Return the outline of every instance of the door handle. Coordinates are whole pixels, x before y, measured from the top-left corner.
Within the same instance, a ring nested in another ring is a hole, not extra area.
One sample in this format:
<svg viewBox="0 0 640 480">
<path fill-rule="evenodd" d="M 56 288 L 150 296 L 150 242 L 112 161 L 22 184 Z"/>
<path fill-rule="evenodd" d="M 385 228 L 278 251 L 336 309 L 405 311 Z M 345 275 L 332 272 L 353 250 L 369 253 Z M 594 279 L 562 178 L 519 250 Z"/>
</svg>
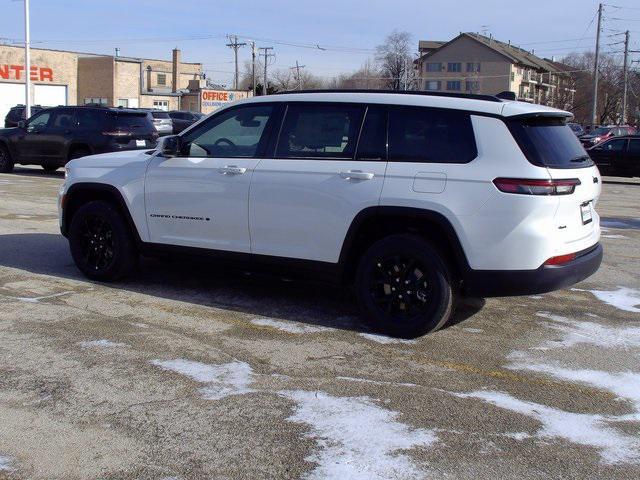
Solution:
<svg viewBox="0 0 640 480">
<path fill-rule="evenodd" d="M 374 178 L 374 173 L 367 172 L 363 172 L 359 170 L 350 170 L 348 171 L 344 171 L 340 172 L 341 178 L 349 180 L 353 179 L 356 180 L 370 180 Z"/>
<path fill-rule="evenodd" d="M 243 167 L 240 167 L 233 165 L 229 166 L 225 166 L 218 169 L 219 173 L 223 174 L 236 175 L 244 174 L 245 173 L 247 169 Z"/>
</svg>

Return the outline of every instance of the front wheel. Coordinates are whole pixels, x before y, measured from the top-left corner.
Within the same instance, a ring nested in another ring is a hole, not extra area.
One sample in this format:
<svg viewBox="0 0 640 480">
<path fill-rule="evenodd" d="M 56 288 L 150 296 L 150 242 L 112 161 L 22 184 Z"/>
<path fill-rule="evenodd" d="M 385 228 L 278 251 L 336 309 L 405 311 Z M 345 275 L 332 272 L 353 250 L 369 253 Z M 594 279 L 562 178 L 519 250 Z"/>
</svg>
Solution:
<svg viewBox="0 0 640 480">
<path fill-rule="evenodd" d="M 111 204 L 101 201 L 93 201 L 80 207 L 72 219 L 69 231 L 69 242 L 72 256 L 78 268 L 90 279 L 101 281 L 112 281 L 117 280 L 132 272 L 137 263 L 138 256 L 130 230 L 123 216 Z"/>
<path fill-rule="evenodd" d="M 356 292 L 363 317 L 372 328 L 382 333 L 401 338 L 413 338 L 442 328 L 452 315 L 454 296 L 450 271 L 437 250 L 421 237 L 410 235 L 394 235 L 376 242 L 362 257 L 356 275 Z"/>
<path fill-rule="evenodd" d="M 0 173 L 8 173 L 12 172 L 14 167 L 14 163 L 6 146 L 0 144 Z"/>
</svg>

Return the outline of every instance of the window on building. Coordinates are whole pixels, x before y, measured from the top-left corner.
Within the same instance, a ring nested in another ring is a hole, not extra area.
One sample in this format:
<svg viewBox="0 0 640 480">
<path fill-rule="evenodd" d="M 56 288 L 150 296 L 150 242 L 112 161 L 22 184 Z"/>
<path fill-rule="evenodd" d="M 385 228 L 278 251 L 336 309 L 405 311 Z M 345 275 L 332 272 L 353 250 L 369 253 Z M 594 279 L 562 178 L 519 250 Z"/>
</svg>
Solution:
<svg viewBox="0 0 640 480">
<path fill-rule="evenodd" d="M 294 103 L 289 105 L 280 136 L 275 155 L 280 158 L 328 158 L 349 159 L 353 158 L 364 111 L 363 107 L 358 105 L 338 104 L 308 104 Z"/>
<path fill-rule="evenodd" d="M 108 99 L 106 98 L 92 97 L 86 97 L 84 100 L 84 104 L 87 105 L 107 105 L 108 103 Z"/>
<path fill-rule="evenodd" d="M 261 142 L 266 125 L 273 110 L 273 106 L 249 106 L 233 109 L 214 117 L 208 122 L 203 123 L 184 138 L 184 155 L 192 157 L 237 158 L 250 158 L 256 156 Z"/>
<path fill-rule="evenodd" d="M 390 109 L 389 120 L 389 161 L 441 163 L 467 163 L 473 160 L 477 155 L 477 150 L 474 133 L 469 114 L 459 111 L 434 109 L 414 107 L 398 107 Z"/>
<path fill-rule="evenodd" d="M 461 81 L 447 81 L 447 90 L 452 91 L 460 91 L 461 89 Z"/>
<path fill-rule="evenodd" d="M 448 65 L 448 69 L 447 67 L 448 72 L 461 72 L 461 63 L 457 62 L 449 62 Z"/>
<path fill-rule="evenodd" d="M 469 72 L 480 72 L 480 63 L 471 62 L 467 62 L 466 65 L 466 71 Z"/>
<path fill-rule="evenodd" d="M 478 81 L 473 81 L 467 80 L 465 83 L 465 91 L 470 92 L 472 93 L 477 92 L 480 90 L 480 82 Z"/>
<path fill-rule="evenodd" d="M 117 106 L 119 107 L 128 108 L 129 106 L 129 100 L 127 99 L 118 99 L 117 102 Z"/>
<path fill-rule="evenodd" d="M 427 81 L 425 84 L 425 90 L 430 91 L 437 91 L 441 89 L 441 81 Z"/>
<path fill-rule="evenodd" d="M 426 63 L 426 71 L 429 72 L 441 72 L 442 70 L 442 63 L 438 63 Z"/>
<path fill-rule="evenodd" d="M 162 73 L 158 73 L 157 76 L 157 85 L 165 86 L 167 83 L 167 78 L 166 74 Z"/>
<path fill-rule="evenodd" d="M 168 101 L 164 100 L 154 100 L 153 103 L 153 108 L 159 109 L 161 110 L 168 111 L 169 109 L 168 105 Z"/>
</svg>

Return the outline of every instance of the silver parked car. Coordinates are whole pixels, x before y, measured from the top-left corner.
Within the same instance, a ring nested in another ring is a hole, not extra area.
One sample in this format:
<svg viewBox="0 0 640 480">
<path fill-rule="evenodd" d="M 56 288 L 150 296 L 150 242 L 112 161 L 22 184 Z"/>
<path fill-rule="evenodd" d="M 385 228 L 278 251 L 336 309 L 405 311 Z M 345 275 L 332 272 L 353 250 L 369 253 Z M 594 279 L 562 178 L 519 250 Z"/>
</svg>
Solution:
<svg viewBox="0 0 640 480">
<path fill-rule="evenodd" d="M 159 110 L 152 109 L 154 110 L 149 110 L 152 115 L 153 119 L 153 123 L 156 130 L 160 136 L 170 135 L 174 133 L 173 130 L 173 122 L 167 111 Z"/>
</svg>

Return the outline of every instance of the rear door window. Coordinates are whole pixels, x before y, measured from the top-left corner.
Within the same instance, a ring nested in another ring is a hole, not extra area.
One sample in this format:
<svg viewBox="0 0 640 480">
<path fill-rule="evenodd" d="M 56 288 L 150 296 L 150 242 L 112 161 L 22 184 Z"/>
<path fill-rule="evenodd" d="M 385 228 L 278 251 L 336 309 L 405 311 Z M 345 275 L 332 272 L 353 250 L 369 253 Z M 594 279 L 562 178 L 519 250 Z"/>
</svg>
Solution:
<svg viewBox="0 0 640 480">
<path fill-rule="evenodd" d="M 59 129 L 71 129 L 74 125 L 74 114 L 73 110 L 67 109 L 69 110 L 58 110 L 55 114 L 52 123 L 52 127 Z"/>
<path fill-rule="evenodd" d="M 629 142 L 628 151 L 629 153 L 634 155 L 636 156 L 640 155 L 640 139 L 631 139 Z"/>
<path fill-rule="evenodd" d="M 389 117 L 389 161 L 439 163 L 468 163 L 477 157 L 477 149 L 473 128 L 469 114 L 461 111 L 415 107 L 395 107 L 390 110 Z"/>
<path fill-rule="evenodd" d="M 625 139 L 618 139 L 612 140 L 604 143 L 599 147 L 606 152 L 619 152 L 623 151 L 625 147 L 626 141 Z"/>
<path fill-rule="evenodd" d="M 564 118 L 550 117 L 528 117 L 508 121 L 511 132 L 529 161 L 534 165 L 557 169 L 582 168 L 593 165 L 592 161 L 579 140 L 567 125 Z"/>
<path fill-rule="evenodd" d="M 290 103 L 281 130 L 275 156 L 281 158 L 353 159 L 363 118 L 365 107 L 361 105 L 320 103 Z"/>
<path fill-rule="evenodd" d="M 78 128 L 92 130 L 98 129 L 102 126 L 101 121 L 106 116 L 104 112 L 100 112 L 95 110 L 87 109 L 79 109 L 76 113 L 76 123 Z"/>
<path fill-rule="evenodd" d="M 374 106 L 370 106 L 367 110 L 362 130 L 358 144 L 358 149 L 356 159 L 363 160 L 386 160 L 387 156 L 386 148 L 387 144 L 387 118 L 388 112 L 385 107 Z"/>
</svg>

